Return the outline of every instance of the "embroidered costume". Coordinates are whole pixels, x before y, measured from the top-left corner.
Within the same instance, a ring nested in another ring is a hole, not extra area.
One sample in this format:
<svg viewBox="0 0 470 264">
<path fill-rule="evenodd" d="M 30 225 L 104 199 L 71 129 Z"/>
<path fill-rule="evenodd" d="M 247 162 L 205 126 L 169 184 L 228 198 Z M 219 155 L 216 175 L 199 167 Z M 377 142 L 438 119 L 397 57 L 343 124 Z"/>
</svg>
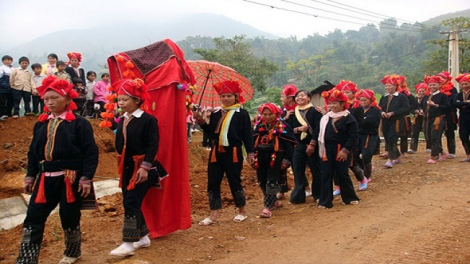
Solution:
<svg viewBox="0 0 470 264">
<path fill-rule="evenodd" d="M 41 115 L 33 130 L 33 138 L 28 153 L 28 165 L 25 183 L 36 181 L 23 226 L 23 233 L 19 256 L 16 263 L 37 263 L 46 221 L 49 215 L 56 206 L 60 203 L 59 214 L 64 231 L 65 245 L 64 258 L 71 258 L 78 259 L 81 255 L 81 240 L 80 221 L 83 198 L 78 190 L 80 184 L 85 182 L 89 185 L 95 173 L 98 162 L 98 149 L 95 143 L 92 127 L 87 120 L 70 112 L 76 107 L 72 101 L 61 116 L 57 116 L 47 113 Z M 63 96 L 72 99 L 77 95 L 70 84 L 64 80 L 59 80 L 53 76 L 45 78 L 42 86 L 37 89 L 42 98 L 47 90 L 52 90 Z"/>
<path fill-rule="evenodd" d="M 293 135 L 293 131 L 280 119 L 281 111 L 277 106 L 271 103 L 267 103 L 260 106 L 259 111 L 261 115 L 264 109 L 269 109 L 272 113 L 276 115 L 275 119 L 269 123 L 262 117 L 256 125 L 254 133 L 255 161 L 255 167 L 257 171 L 258 183 L 264 195 L 264 208 L 274 208 L 277 200 L 276 194 L 281 190 L 278 183 L 282 173 L 286 170 L 281 170 L 281 166 L 284 162 L 284 167 L 288 167 L 292 161 L 293 149 L 297 142 Z"/>
</svg>

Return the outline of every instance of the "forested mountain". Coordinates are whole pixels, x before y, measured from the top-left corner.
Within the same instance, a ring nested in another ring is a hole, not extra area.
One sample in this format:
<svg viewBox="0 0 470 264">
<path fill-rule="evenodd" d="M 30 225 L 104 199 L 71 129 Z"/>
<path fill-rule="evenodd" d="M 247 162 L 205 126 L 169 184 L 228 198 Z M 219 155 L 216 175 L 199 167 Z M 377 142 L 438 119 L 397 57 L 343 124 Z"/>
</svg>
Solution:
<svg viewBox="0 0 470 264">
<path fill-rule="evenodd" d="M 214 15 L 198 15 L 163 24 L 139 25 L 129 23 L 85 30 L 71 30 L 54 33 L 32 41 L 9 51 L 4 52 L 17 58 L 24 55 L 29 56 L 32 62 L 45 62 L 48 53 L 55 52 L 63 59 L 68 51 L 81 51 L 84 57 L 83 67 L 88 70 L 105 71 L 106 58 L 114 53 L 141 47 L 164 38 L 171 38 L 184 50 L 187 59 L 198 59 L 203 58 L 197 50 L 210 50 L 216 48 L 215 39 L 229 40 L 237 36 L 242 36 L 243 42 L 249 45 L 250 49 L 247 55 L 262 59 L 276 66 L 275 73 L 262 82 L 256 82 L 255 89 L 278 97 L 277 90 L 266 90 L 266 88 L 278 89 L 288 82 L 297 84 L 300 88 L 313 89 L 326 80 L 336 83 L 343 79 L 349 79 L 357 83 L 360 88 L 378 89 L 381 85 L 380 80 L 385 74 L 397 73 L 406 76 L 410 88 L 422 81 L 424 74 L 434 74 L 447 68 L 447 35 L 439 33 L 452 27 L 452 23 L 443 25 L 441 20 L 462 17 L 459 26 L 469 26 L 470 10 L 465 10 L 431 19 L 422 23 L 399 25 L 395 19 L 383 20 L 378 27 L 371 25 L 355 30 L 342 31 L 336 30 L 326 35 L 316 34 L 302 39 L 292 38 L 278 38 L 222 16 Z M 469 33 L 461 33 L 461 71 L 469 71 L 470 59 L 468 55 L 469 41 Z M 241 66 L 228 62 L 229 65 L 242 72 Z M 256 75 L 257 68 L 251 70 Z"/>
</svg>

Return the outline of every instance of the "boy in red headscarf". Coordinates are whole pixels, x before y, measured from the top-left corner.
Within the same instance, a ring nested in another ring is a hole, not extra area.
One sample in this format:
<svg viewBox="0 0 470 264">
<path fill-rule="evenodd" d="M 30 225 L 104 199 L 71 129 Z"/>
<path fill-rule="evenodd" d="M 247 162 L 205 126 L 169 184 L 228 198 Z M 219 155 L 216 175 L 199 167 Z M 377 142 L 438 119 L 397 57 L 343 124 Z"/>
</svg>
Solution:
<svg viewBox="0 0 470 264">
<path fill-rule="evenodd" d="M 425 81 L 428 85 L 431 93 L 423 99 L 420 104 L 420 107 L 424 112 L 425 133 L 426 139 L 430 141 L 431 147 L 431 156 L 426 163 L 431 164 L 435 164 L 436 160 L 443 161 L 450 155 L 443 150 L 441 140 L 443 131 L 444 131 L 446 123 L 446 113 L 450 108 L 449 98 L 443 93 L 440 90 L 445 80 L 441 77 L 436 75 L 428 77 Z"/>
<path fill-rule="evenodd" d="M 59 214 L 64 231 L 65 247 L 64 256 L 60 263 L 74 263 L 81 257 L 81 239 L 80 222 L 82 201 L 91 192 L 91 183 L 98 164 L 98 149 L 95 143 L 92 127 L 87 120 L 71 112 L 77 108 L 72 100 L 78 96 L 70 83 L 54 76 L 50 76 L 45 78 L 41 86 L 36 89 L 45 103 L 45 113 L 41 114 L 38 121 L 34 127 L 33 137 L 28 154 L 28 168 L 24 186 L 25 193 L 32 193 L 26 217 L 23 226 L 23 235 L 17 263 L 37 263 L 45 225 L 48 216 L 56 206 L 60 204 Z"/>
<path fill-rule="evenodd" d="M 272 103 L 267 103 L 259 106 L 258 113 L 262 116 L 255 127 L 254 135 L 255 159 L 253 166 L 257 171 L 258 181 L 260 187 L 264 195 L 264 208 L 259 216 L 262 218 L 270 218 L 272 214 L 271 210 L 281 206 L 281 202 L 277 201 L 277 194 L 280 190 L 279 184 L 279 179 L 281 175 L 290 165 L 292 161 L 293 149 L 297 142 L 293 135 L 293 130 L 280 119 L 282 111 L 279 107 Z"/>
<path fill-rule="evenodd" d="M 453 104 L 453 106 L 459 108 L 459 136 L 462 142 L 463 147 L 465 151 L 466 156 L 467 157 L 460 161 L 465 162 L 470 162 L 470 73 L 462 73 L 456 79 L 462 91 L 457 94 L 456 99 Z"/>
<path fill-rule="evenodd" d="M 108 254 L 118 256 L 124 256 L 133 255 L 135 250 L 141 248 L 150 246 L 151 243 L 144 216 L 141 209 L 144 198 L 151 187 L 158 186 L 159 179 L 166 177 L 168 174 L 156 158 L 159 144 L 159 132 L 157 119 L 152 115 L 144 111 L 149 97 L 146 86 L 141 79 L 129 80 L 131 79 L 123 79 L 113 84 L 112 89 L 117 95 L 117 104 L 124 114 L 120 119 L 117 125 L 115 146 L 118 153 L 118 171 L 120 175 L 120 180 L 119 185 L 122 189 L 124 210 L 125 210 L 123 233 L 123 243 Z"/>
<path fill-rule="evenodd" d="M 353 154 L 353 150 L 357 148 L 358 132 L 358 127 L 356 119 L 348 112 L 349 105 L 348 103 L 349 99 L 342 92 L 336 89 L 321 93 L 330 110 L 321 118 L 319 132 L 318 140 L 320 148 L 319 153 L 321 160 L 321 190 L 318 208 L 333 208 L 333 178 L 334 174 L 338 178 L 338 182 L 341 189 L 341 197 L 344 204 L 359 204 L 359 199 L 355 193 L 354 186 L 348 174 L 349 164 Z"/>
<path fill-rule="evenodd" d="M 251 165 L 254 161 L 254 152 L 251 120 L 247 111 L 240 106 L 245 101 L 240 94 L 242 91 L 237 81 L 225 81 L 220 83 L 215 84 L 214 88 L 219 95 L 222 105 L 222 109 L 215 111 L 211 114 L 209 123 L 206 123 L 200 114 L 196 113 L 194 117 L 203 130 L 209 134 L 214 141 L 214 145 L 210 152 L 210 157 L 208 165 L 208 183 L 207 190 L 209 201 L 209 206 L 211 211 L 210 216 L 199 222 L 199 225 L 210 225 L 218 221 L 219 211 L 222 207 L 222 201 L 220 193 L 220 187 L 224 174 L 226 174 L 235 204 L 239 212 L 232 221 L 241 222 L 247 219 L 246 210 L 246 199 L 244 190 L 241 181 L 241 173 L 243 166 L 243 157 L 241 148 L 243 144 L 247 153 L 247 162 Z"/>
</svg>

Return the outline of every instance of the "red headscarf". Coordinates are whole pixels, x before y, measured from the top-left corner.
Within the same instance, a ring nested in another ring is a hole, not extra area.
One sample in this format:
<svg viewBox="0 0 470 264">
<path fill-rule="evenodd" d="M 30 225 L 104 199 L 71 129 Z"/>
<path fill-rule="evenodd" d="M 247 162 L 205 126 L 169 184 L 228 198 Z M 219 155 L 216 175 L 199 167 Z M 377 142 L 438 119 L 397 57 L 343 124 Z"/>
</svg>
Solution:
<svg viewBox="0 0 470 264">
<path fill-rule="evenodd" d="M 462 73 L 464 74 L 459 74 L 459 76 L 455 79 L 459 84 L 463 82 L 470 82 L 470 74 L 468 73 Z"/>
<path fill-rule="evenodd" d="M 344 93 L 337 89 L 333 89 L 329 91 L 325 91 L 321 94 L 324 99 L 325 99 L 325 103 L 328 105 L 330 101 L 334 101 L 343 102 L 345 103 L 344 109 L 347 110 L 349 107 L 348 99 L 346 95 Z"/>
<path fill-rule="evenodd" d="M 213 87 L 219 95 L 226 93 L 230 93 L 233 94 L 238 95 L 238 102 L 243 103 L 244 101 L 244 99 L 240 94 L 242 91 L 238 82 L 236 81 L 223 81 L 225 82 L 220 82 L 213 85 Z"/>
<path fill-rule="evenodd" d="M 47 77 L 43 80 L 42 85 L 36 88 L 41 98 L 44 98 L 45 93 L 49 90 L 55 91 L 55 92 L 64 97 L 67 97 L 71 99 L 75 99 L 79 96 L 77 92 L 73 89 L 73 85 L 67 81 L 59 78 L 53 75 Z M 76 118 L 71 111 L 78 109 L 76 105 L 73 101 L 69 101 L 71 102 L 65 108 L 66 113 L 65 120 L 70 121 L 74 120 Z M 50 114 L 44 113 L 39 116 L 38 121 L 45 122 Z M 44 106 L 44 112 L 51 112 L 47 107 L 48 106 Z"/>
<path fill-rule="evenodd" d="M 356 84 L 349 80 L 341 80 L 336 86 L 336 88 L 342 92 L 346 91 L 347 90 L 353 92 L 351 93 L 356 93 L 358 91 L 357 86 Z"/>
<path fill-rule="evenodd" d="M 298 90 L 296 86 L 292 84 L 288 84 L 284 86 L 282 92 L 280 93 L 288 97 L 295 97 L 296 94 Z"/>
<path fill-rule="evenodd" d="M 364 97 L 370 100 L 371 102 L 370 106 L 372 107 L 376 107 L 380 109 L 381 109 L 380 106 L 378 106 L 374 91 L 367 89 L 361 89 L 357 94 L 356 92 L 356 97 L 358 100 L 362 97 Z"/>
<path fill-rule="evenodd" d="M 279 118 L 281 116 L 282 112 L 282 110 L 276 105 L 272 103 L 264 103 L 266 104 L 262 104 L 258 109 L 258 113 L 261 114 L 266 108 L 270 110 L 271 112 L 272 113 L 276 115 L 276 118 Z"/>
<path fill-rule="evenodd" d="M 112 88 L 114 92 L 118 95 L 127 95 L 131 97 L 140 99 L 145 103 L 147 102 L 149 98 L 148 89 L 143 80 L 141 79 L 123 79 L 111 85 Z"/>
<path fill-rule="evenodd" d="M 418 94 L 419 90 L 425 90 L 425 94 L 428 95 L 429 95 L 430 92 L 429 89 L 428 85 L 424 82 L 423 82 L 421 83 L 420 83 L 416 85 L 415 86 L 415 93 Z"/>
<path fill-rule="evenodd" d="M 81 53 L 77 52 L 70 52 L 66 54 L 69 59 L 69 63 L 70 65 L 70 60 L 75 59 L 79 60 L 78 61 L 78 65 L 80 65 L 81 59 L 82 61 Z"/>
</svg>

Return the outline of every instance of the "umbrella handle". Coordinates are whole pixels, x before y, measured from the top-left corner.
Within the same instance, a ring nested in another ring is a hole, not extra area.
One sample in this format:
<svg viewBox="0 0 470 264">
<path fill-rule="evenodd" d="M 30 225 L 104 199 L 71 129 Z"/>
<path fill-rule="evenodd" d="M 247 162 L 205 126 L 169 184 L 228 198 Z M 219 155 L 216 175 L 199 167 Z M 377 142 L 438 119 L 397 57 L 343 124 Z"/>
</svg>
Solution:
<svg viewBox="0 0 470 264">
<path fill-rule="evenodd" d="M 201 104 L 204 93 L 208 82 L 211 74 L 212 73 L 212 69 L 210 69 L 209 68 L 208 73 L 204 82 L 203 87 L 203 88 L 200 98 L 198 105 L 199 109 L 201 108 Z"/>
</svg>

